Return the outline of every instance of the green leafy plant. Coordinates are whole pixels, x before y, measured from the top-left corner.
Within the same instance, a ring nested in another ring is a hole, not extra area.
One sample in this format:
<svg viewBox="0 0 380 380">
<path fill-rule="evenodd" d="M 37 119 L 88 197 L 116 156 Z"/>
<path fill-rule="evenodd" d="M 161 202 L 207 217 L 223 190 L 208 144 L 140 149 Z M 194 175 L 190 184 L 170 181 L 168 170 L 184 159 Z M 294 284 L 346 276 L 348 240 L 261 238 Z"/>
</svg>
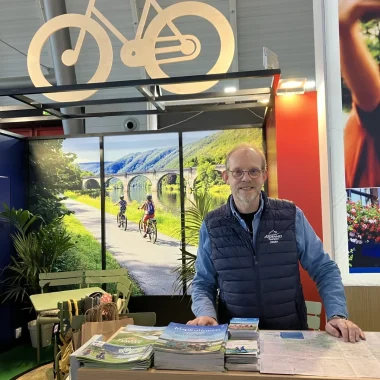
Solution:
<svg viewBox="0 0 380 380">
<path fill-rule="evenodd" d="M 181 251 L 181 257 L 178 259 L 181 263 L 173 271 L 176 275 L 176 279 L 174 283 L 174 288 L 175 292 L 181 291 L 185 282 L 189 288 L 193 280 L 195 273 L 195 264 L 197 255 L 188 251 L 186 248 L 188 246 L 197 247 L 199 243 L 199 234 L 201 226 L 206 216 L 211 210 L 212 205 L 210 196 L 206 190 L 197 194 L 195 198 L 195 202 L 191 201 L 190 200 L 191 206 L 185 210 L 185 227 L 184 229 L 185 233 L 186 245 L 180 249 Z M 176 232 L 181 236 L 182 229 Z"/>
<path fill-rule="evenodd" d="M 15 210 L 14 208 L 10 209 L 6 204 L 3 205 L 4 211 L 0 213 L 0 220 L 4 223 L 9 223 L 18 231 L 22 234 L 26 234 L 30 227 L 38 221 L 44 222 L 40 215 L 34 215 L 27 210 L 21 210 L 23 209 Z"/>
<path fill-rule="evenodd" d="M 11 233 L 10 237 L 13 243 L 16 254 L 12 255 L 10 264 L 2 270 L 5 277 L 0 284 L 6 289 L 1 293 L 2 302 L 9 300 L 24 302 L 29 296 L 40 292 L 39 283 L 39 273 L 52 272 L 57 259 L 74 246 L 71 242 L 71 238 L 62 225 L 61 218 L 57 218 L 50 223 L 46 225 L 39 215 L 34 215 L 26 210 L 21 210 L 10 209 L 4 205 L 6 211 L 0 212 L 0 221 L 9 223 L 15 228 L 15 232 Z"/>
</svg>

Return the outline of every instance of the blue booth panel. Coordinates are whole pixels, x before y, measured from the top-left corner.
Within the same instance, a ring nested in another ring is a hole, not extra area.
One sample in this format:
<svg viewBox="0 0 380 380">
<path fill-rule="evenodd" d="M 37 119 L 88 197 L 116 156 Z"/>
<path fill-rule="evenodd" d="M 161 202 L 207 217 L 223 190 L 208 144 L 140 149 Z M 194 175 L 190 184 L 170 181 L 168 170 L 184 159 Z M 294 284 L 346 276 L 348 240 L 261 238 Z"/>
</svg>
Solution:
<svg viewBox="0 0 380 380">
<path fill-rule="evenodd" d="M 26 160 L 26 141 L 9 136 L 4 135 L 0 133 L 0 211 L 4 210 L 4 204 L 11 208 L 13 207 L 17 209 L 25 207 L 26 191 L 26 173 L 27 169 Z M 0 350 L 9 345 L 15 337 L 14 330 L 17 326 L 13 326 L 13 318 L 11 306 L 7 304 L 0 304 L 0 311 L 2 327 L 0 330 Z M 0 270 L 9 264 L 12 251 L 12 246 L 9 235 L 10 231 L 9 225 L 4 223 L 0 225 Z"/>
</svg>

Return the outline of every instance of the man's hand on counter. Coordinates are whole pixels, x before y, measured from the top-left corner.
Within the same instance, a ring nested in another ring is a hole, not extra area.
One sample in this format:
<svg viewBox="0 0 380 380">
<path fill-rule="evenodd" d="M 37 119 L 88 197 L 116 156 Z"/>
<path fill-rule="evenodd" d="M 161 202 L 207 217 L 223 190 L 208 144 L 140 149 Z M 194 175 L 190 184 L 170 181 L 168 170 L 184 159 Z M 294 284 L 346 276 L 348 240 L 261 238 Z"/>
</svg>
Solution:
<svg viewBox="0 0 380 380">
<path fill-rule="evenodd" d="M 348 320 L 337 317 L 338 318 L 332 318 L 326 325 L 325 330 L 331 335 L 335 337 L 342 338 L 345 342 L 349 342 L 353 343 L 358 342 L 361 340 L 365 340 L 365 336 L 363 332 L 357 325 L 352 322 Z"/>
<path fill-rule="evenodd" d="M 205 326 L 209 326 L 218 325 L 218 323 L 214 318 L 207 316 L 203 316 L 196 318 L 193 320 L 187 322 L 188 325 L 194 325 Z"/>
</svg>

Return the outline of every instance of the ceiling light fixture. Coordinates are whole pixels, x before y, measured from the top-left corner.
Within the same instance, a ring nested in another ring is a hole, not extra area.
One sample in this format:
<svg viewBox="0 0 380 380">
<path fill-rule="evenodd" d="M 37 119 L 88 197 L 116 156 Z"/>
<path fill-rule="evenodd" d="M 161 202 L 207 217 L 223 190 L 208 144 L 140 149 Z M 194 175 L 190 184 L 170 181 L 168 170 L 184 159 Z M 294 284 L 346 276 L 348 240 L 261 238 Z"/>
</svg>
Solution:
<svg viewBox="0 0 380 380">
<path fill-rule="evenodd" d="M 278 89 L 277 94 L 278 95 L 286 95 L 303 94 L 305 91 L 305 87 L 307 82 L 307 78 L 294 78 L 290 79 L 284 79 L 280 80 Z"/>
<path fill-rule="evenodd" d="M 291 89 L 295 89 L 304 88 L 307 81 L 307 79 L 305 78 L 297 78 L 293 79 L 284 79 L 280 80 L 279 85 L 279 89 L 287 90 Z"/>
<path fill-rule="evenodd" d="M 224 90 L 225 93 L 235 93 L 237 90 L 237 88 L 235 87 L 226 87 Z"/>
</svg>

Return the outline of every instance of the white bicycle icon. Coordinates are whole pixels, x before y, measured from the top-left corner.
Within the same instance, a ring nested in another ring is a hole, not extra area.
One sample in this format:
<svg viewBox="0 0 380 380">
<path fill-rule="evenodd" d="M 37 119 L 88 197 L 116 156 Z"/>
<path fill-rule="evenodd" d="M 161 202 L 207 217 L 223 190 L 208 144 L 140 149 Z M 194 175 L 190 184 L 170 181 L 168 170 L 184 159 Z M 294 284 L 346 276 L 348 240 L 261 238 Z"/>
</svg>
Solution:
<svg viewBox="0 0 380 380">
<path fill-rule="evenodd" d="M 207 74 L 227 73 L 234 57 L 235 43 L 233 31 L 230 24 L 221 12 L 209 5 L 198 1 L 184 1 L 162 9 L 156 0 L 146 0 L 135 38 L 131 40 L 126 39 L 95 6 L 96 0 L 90 0 L 85 15 L 77 14 L 64 14 L 51 19 L 42 26 L 35 34 L 30 44 L 27 59 L 27 64 L 30 77 L 36 87 L 51 86 L 42 73 L 41 58 L 42 49 L 51 35 L 61 29 L 73 27 L 80 29 L 79 37 L 74 48 L 65 51 L 62 55 L 62 63 L 67 66 L 72 66 L 77 63 L 86 33 L 91 34 L 98 44 L 99 52 L 99 63 L 95 73 L 88 83 L 101 83 L 106 82 L 112 69 L 113 57 L 113 51 L 111 41 L 106 31 L 101 24 L 90 17 L 94 14 L 123 44 L 120 54 L 123 63 L 130 67 L 144 67 L 151 78 L 155 79 L 170 77 L 159 67 L 164 64 L 194 60 L 201 52 L 201 43 L 195 35 L 182 35 L 173 22 L 176 18 L 184 16 L 198 16 L 212 23 L 219 35 L 220 41 L 220 52 L 215 64 Z M 167 91 L 178 94 L 198 93 L 206 90 L 215 85 L 218 81 L 209 81 L 207 82 L 175 84 L 162 86 Z M 81 101 L 95 94 L 97 90 L 78 91 L 43 94 L 49 98 L 57 102 L 76 101 Z M 143 33 L 151 5 L 158 13 L 147 27 L 143 36 Z M 171 37 L 159 37 L 160 33 L 167 25 L 175 35 Z M 157 55 L 179 52 L 183 55 L 173 58 L 157 59 Z M 157 43 L 174 42 L 180 42 L 174 46 L 164 47 L 156 47 Z"/>
</svg>

